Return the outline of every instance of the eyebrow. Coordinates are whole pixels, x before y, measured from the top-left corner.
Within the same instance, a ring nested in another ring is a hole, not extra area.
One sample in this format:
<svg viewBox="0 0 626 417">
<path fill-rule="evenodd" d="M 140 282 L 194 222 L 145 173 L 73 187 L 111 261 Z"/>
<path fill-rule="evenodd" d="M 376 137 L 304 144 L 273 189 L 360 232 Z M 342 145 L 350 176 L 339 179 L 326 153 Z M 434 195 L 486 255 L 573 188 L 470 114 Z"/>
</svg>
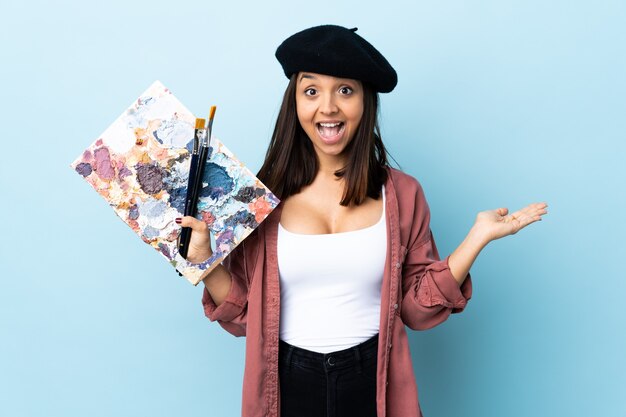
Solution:
<svg viewBox="0 0 626 417">
<path fill-rule="evenodd" d="M 300 78 L 300 80 L 301 82 L 303 78 L 316 79 L 318 79 L 315 76 L 307 74 L 302 74 Z"/>
</svg>

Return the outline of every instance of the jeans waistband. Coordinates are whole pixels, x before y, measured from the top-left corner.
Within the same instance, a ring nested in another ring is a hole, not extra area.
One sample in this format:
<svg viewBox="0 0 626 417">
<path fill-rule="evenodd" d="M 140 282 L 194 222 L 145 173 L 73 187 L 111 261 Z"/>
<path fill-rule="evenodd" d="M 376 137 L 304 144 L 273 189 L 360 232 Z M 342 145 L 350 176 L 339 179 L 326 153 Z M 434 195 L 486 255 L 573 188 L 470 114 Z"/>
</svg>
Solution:
<svg viewBox="0 0 626 417">
<path fill-rule="evenodd" d="M 377 334 L 366 341 L 347 349 L 334 352 L 326 353 L 316 352 L 294 346 L 287 343 L 279 339 L 279 356 L 289 364 L 293 356 L 298 359 L 298 363 L 307 365 L 311 367 L 326 368 L 330 367 L 335 368 L 341 368 L 354 365 L 355 361 L 359 364 L 363 360 L 370 359 L 377 356 L 379 335 Z"/>
</svg>

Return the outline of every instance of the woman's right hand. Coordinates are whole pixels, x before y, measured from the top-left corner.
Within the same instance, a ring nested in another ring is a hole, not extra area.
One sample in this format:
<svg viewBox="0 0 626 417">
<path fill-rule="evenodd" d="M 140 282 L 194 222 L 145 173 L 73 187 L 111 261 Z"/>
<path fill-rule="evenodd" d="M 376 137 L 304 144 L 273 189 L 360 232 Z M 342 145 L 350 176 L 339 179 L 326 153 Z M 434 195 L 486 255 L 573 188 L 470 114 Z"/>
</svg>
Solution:
<svg viewBox="0 0 626 417">
<path fill-rule="evenodd" d="M 209 258 L 212 254 L 210 233 L 206 223 L 191 216 L 187 216 L 176 219 L 176 223 L 183 227 L 190 227 L 192 230 L 187 256 L 187 261 L 194 263 L 199 263 L 204 261 Z"/>
</svg>

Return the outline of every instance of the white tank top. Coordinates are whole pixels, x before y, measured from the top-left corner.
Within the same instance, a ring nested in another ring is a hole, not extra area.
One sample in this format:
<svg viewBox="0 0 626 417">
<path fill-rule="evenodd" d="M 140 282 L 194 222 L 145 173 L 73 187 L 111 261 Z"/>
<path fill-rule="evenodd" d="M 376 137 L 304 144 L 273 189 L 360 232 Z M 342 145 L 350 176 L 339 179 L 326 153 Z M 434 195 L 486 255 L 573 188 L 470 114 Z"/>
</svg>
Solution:
<svg viewBox="0 0 626 417">
<path fill-rule="evenodd" d="M 383 213 L 377 224 L 362 229 L 341 233 L 309 235 L 289 232 L 279 224 L 277 249 L 281 297 L 280 326 L 280 338 L 289 344 L 316 352 L 325 353 L 346 349 L 365 341 L 379 332 L 381 289 L 387 250 L 387 238 L 384 187 L 383 188 Z"/>
</svg>

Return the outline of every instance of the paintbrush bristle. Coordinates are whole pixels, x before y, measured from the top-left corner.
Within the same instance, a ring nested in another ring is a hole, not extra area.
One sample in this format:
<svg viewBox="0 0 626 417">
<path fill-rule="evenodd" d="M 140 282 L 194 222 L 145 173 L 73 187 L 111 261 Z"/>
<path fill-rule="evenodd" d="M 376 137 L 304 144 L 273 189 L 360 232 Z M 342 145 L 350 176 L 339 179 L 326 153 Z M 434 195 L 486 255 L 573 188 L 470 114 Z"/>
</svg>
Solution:
<svg viewBox="0 0 626 417">
<path fill-rule="evenodd" d="M 196 118 L 195 129 L 204 129 L 206 125 L 206 120 L 203 118 Z"/>
<path fill-rule="evenodd" d="M 211 106 L 210 110 L 209 119 L 210 120 L 212 120 L 214 117 L 216 109 L 216 106 Z"/>
</svg>

